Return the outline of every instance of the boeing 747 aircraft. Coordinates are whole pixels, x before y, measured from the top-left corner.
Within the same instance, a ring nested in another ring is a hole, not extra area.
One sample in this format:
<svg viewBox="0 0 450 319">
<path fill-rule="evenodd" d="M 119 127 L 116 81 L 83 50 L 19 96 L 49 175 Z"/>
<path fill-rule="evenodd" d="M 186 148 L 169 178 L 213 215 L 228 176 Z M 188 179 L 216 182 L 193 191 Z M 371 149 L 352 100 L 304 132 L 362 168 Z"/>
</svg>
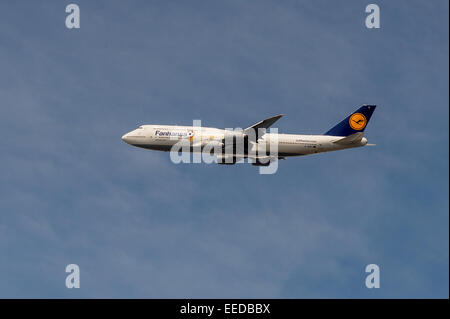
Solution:
<svg viewBox="0 0 450 319">
<path fill-rule="evenodd" d="M 182 152 L 206 152 L 217 157 L 217 164 L 233 164 L 242 159 L 247 158 L 251 160 L 253 165 L 262 166 L 268 166 L 270 162 L 289 157 L 314 154 L 370 145 L 365 137 L 363 137 L 364 131 L 377 105 L 364 105 L 322 135 L 279 134 L 265 131 L 284 115 L 281 114 L 261 121 L 243 130 L 224 130 L 215 128 L 195 126 L 144 125 L 122 136 L 122 140 L 131 145 L 151 150 Z"/>
</svg>

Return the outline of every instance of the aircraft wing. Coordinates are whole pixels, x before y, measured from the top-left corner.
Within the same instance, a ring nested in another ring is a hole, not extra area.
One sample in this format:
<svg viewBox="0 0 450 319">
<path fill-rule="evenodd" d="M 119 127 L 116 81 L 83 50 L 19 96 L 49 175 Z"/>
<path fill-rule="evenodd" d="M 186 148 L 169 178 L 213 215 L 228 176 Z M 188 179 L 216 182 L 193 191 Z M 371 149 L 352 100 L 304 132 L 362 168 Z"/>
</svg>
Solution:
<svg viewBox="0 0 450 319">
<path fill-rule="evenodd" d="M 272 125 L 279 119 L 284 115 L 282 114 L 268 118 L 256 123 L 242 131 L 246 135 L 247 135 L 251 134 L 251 130 L 254 130 L 254 133 L 256 137 L 256 142 L 259 138 L 261 133 L 259 129 L 266 129 L 270 127 Z"/>
</svg>

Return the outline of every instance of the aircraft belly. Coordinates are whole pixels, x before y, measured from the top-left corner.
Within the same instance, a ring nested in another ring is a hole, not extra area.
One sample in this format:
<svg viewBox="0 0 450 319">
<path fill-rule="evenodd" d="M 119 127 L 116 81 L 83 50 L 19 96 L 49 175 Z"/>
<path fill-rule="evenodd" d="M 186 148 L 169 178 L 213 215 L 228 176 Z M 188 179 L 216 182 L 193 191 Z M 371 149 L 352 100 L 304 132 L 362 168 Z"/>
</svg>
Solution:
<svg viewBox="0 0 450 319">
<path fill-rule="evenodd" d="M 166 138 L 159 138 L 155 139 L 152 139 L 148 140 L 143 143 L 135 144 L 135 146 L 140 147 L 145 149 L 163 151 L 170 151 L 174 144 L 175 144 L 179 141 L 178 140 Z"/>
<path fill-rule="evenodd" d="M 306 153 L 304 148 L 299 145 L 293 144 L 279 144 L 278 149 L 278 153 L 282 154 L 286 154 L 283 156 L 292 156 L 309 154 L 307 151 Z"/>
</svg>

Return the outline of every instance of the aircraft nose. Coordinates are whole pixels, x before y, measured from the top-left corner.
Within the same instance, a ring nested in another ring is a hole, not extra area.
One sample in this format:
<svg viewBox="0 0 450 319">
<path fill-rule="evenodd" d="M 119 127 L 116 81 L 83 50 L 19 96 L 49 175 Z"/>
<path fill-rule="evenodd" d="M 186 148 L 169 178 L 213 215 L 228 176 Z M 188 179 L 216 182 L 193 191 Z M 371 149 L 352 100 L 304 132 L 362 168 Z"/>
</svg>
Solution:
<svg viewBox="0 0 450 319">
<path fill-rule="evenodd" d="M 128 133 L 126 134 L 124 134 L 121 139 L 122 139 L 122 141 L 126 142 L 127 144 L 129 140 Z"/>
</svg>

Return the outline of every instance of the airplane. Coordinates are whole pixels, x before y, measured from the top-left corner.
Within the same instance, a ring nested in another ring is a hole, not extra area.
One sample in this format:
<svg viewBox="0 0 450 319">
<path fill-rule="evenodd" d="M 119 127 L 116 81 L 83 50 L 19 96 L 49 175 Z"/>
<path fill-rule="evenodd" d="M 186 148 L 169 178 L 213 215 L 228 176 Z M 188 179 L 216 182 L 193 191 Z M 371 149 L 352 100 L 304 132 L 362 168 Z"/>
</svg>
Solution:
<svg viewBox="0 0 450 319">
<path fill-rule="evenodd" d="M 148 125 L 143 125 L 121 137 L 123 141 L 133 146 L 151 150 L 179 152 L 206 152 L 217 157 L 217 164 L 233 164 L 245 158 L 249 159 L 255 166 L 268 166 L 271 162 L 289 157 L 300 156 L 366 146 L 371 146 L 363 135 L 366 127 L 377 105 L 363 105 L 354 112 L 322 135 L 279 134 L 265 131 L 284 115 L 282 114 L 265 119 L 243 130 L 232 131 L 215 128 L 198 126 Z"/>
</svg>

